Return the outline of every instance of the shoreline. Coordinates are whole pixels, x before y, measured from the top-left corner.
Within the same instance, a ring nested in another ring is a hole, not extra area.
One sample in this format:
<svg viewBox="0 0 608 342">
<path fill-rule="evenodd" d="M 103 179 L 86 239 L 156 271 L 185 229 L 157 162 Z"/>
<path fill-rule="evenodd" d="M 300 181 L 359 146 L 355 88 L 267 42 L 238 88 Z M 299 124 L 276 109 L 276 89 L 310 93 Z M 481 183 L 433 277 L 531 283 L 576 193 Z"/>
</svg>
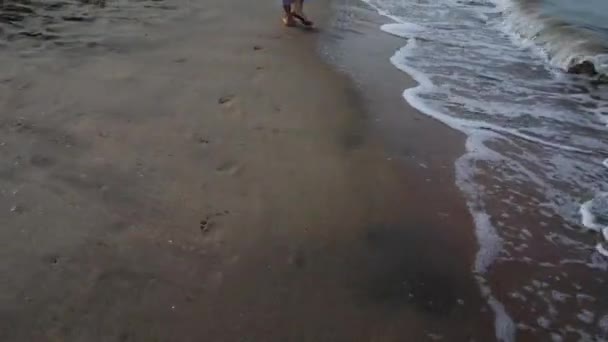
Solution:
<svg viewBox="0 0 608 342">
<path fill-rule="evenodd" d="M 422 113 L 410 105 L 401 92 L 419 86 L 412 76 L 401 70 L 389 60 L 404 44 L 403 40 L 381 30 L 381 25 L 393 23 L 390 19 L 380 15 L 362 0 L 357 6 L 348 1 L 338 1 L 339 11 L 352 12 L 344 15 L 345 19 L 338 18 L 337 30 L 343 35 L 334 51 L 338 56 L 329 56 L 330 62 L 337 66 L 341 73 L 346 73 L 358 84 L 360 95 L 365 97 L 366 112 L 374 113 L 368 120 L 372 128 L 370 132 L 387 152 L 392 160 L 400 165 L 404 177 L 411 178 L 408 185 L 410 192 L 425 194 L 423 203 L 443 203 L 422 214 L 419 207 L 408 215 L 412 218 L 419 217 L 436 225 L 444 225 L 443 218 L 451 223 L 446 230 L 437 229 L 436 235 L 447 234 L 446 241 L 460 254 L 457 258 L 469 265 L 469 275 L 476 278 L 474 269 L 479 250 L 476 229 L 464 196 L 455 181 L 456 161 L 466 153 L 465 144 L 467 136 L 461 132 L 426 114 Z M 492 306 L 496 300 L 487 294 L 486 284 L 473 280 L 481 298 L 481 312 L 476 320 L 478 325 L 472 329 L 483 335 L 483 339 L 495 339 L 494 330 L 500 328 L 494 324 L 500 324 Z"/>
<path fill-rule="evenodd" d="M 83 50 L 23 62 L 9 72 L 0 106 L 12 115 L 1 122 L 4 138 L 1 185 L 3 207 L 16 209 L 2 218 L 4 242 L 2 270 L 10 275 L 1 287 L 4 322 L 0 327 L 2 341 L 45 340 L 111 340 L 132 341 L 163 340 L 280 341 L 289 340 L 330 341 L 428 339 L 438 335 L 459 339 L 492 337 L 491 322 L 480 312 L 485 306 L 470 272 L 470 253 L 475 241 L 462 235 L 471 224 L 445 163 L 447 145 L 458 136 L 405 106 L 395 95 L 371 100 L 388 88 L 380 88 L 363 99 L 345 75 L 338 74 L 316 55 L 317 34 L 281 28 L 279 7 L 212 0 L 180 21 L 149 26 L 142 44 L 107 41 L 92 54 Z M 326 23 L 331 15 L 329 5 L 313 4 L 310 17 Z M 446 132 L 450 138 L 439 144 L 425 131 Z M 434 154 L 424 169 L 417 166 L 422 155 Z M 404 76 L 386 70 L 394 82 L 404 82 Z M 376 115 L 383 119 L 376 125 L 369 121 Z"/>
<path fill-rule="evenodd" d="M 509 133 L 484 136 L 485 125 L 496 127 L 496 131 L 515 132 L 525 131 L 528 127 L 515 119 L 512 127 L 496 118 L 510 115 L 509 110 L 499 110 L 494 118 L 492 109 L 475 112 L 486 104 L 490 108 L 510 108 L 508 102 L 492 99 L 497 89 L 505 90 L 510 87 L 487 84 L 488 93 L 482 90 L 483 75 L 505 75 L 505 70 L 513 70 L 515 75 L 520 64 L 535 70 L 547 71 L 545 63 L 526 55 L 520 56 L 521 63 L 508 64 L 495 72 L 494 66 L 502 63 L 488 63 L 479 70 L 474 62 L 470 64 L 456 51 L 453 55 L 434 51 L 451 51 L 450 47 L 467 46 L 470 42 L 467 34 L 455 34 L 446 25 L 459 25 L 459 20 L 446 22 L 425 15 L 428 6 L 411 3 L 393 8 L 385 3 L 404 25 L 386 25 L 385 30 L 403 38 L 401 46 L 410 38 L 409 44 L 390 60 L 399 69 L 411 73 L 421 80 L 421 87 L 407 89 L 403 96 L 416 107 L 449 126 L 468 134 L 467 151 L 457 162 L 458 185 L 467 199 L 477 221 L 477 231 L 483 244 L 478 254 L 480 258 L 475 268 L 481 290 L 496 313 L 496 339 L 508 341 L 519 339 L 592 339 L 606 336 L 604 308 L 600 287 L 606 282 L 598 273 L 606 269 L 605 259 L 594 249 L 598 238 L 592 234 L 581 234 L 577 204 L 580 198 L 589 198 L 605 180 L 600 156 L 583 167 L 574 163 L 579 170 L 589 170 L 579 174 L 567 166 L 578 158 L 565 152 L 570 146 L 560 144 L 548 148 L 542 144 L 551 145 L 550 138 L 527 141 L 525 134 L 520 139 L 508 137 Z M 546 118 L 533 107 L 512 110 L 514 117 L 533 117 L 542 121 L 568 123 L 577 107 L 568 101 L 568 92 L 554 92 L 552 97 L 564 102 L 559 104 L 548 101 L 546 105 L 553 110 Z M 581 83 L 573 82 L 595 101 L 601 105 L 602 96 L 597 97 Z M 462 116 L 466 122 L 470 115 L 473 128 L 478 123 L 479 131 L 458 124 Z M 559 80 L 539 77 L 548 90 Z M 385 83 L 390 83 L 390 73 L 374 70 Z M 461 17 L 467 24 L 467 14 L 476 13 L 475 5 L 470 5 Z M 519 82 L 523 89 L 534 89 L 533 81 Z M 598 146 L 602 145 L 599 136 L 585 134 L 583 139 L 598 140 Z M 605 123 L 600 119 L 585 125 L 603 127 Z M 423 25 L 426 29 L 412 32 L 409 26 Z M 464 31 L 474 35 L 478 27 L 462 24 L 471 29 Z M 575 146 L 593 146 L 593 143 L 577 145 L 573 139 L 564 139 Z M 451 4 L 439 3 L 435 9 L 451 8 Z M 538 178 L 528 183 L 525 177 L 533 174 Z M 471 86 L 476 91 L 469 91 L 458 82 Z M 378 51 L 374 47 L 366 46 L 367 51 Z M 483 53 L 474 48 L 470 54 Z M 521 151 L 515 146 L 527 144 Z M 538 211 L 538 203 L 547 210 Z M 367 91 L 375 91 L 374 86 L 369 86 Z M 551 157 L 557 150 L 560 157 Z M 564 124 L 565 132 L 572 128 Z M 560 171 L 551 174 L 550 168 Z M 501 77 L 494 77 L 501 84 Z M 438 131 L 420 130 L 425 133 Z M 487 260 L 492 262 L 490 269 Z"/>
</svg>

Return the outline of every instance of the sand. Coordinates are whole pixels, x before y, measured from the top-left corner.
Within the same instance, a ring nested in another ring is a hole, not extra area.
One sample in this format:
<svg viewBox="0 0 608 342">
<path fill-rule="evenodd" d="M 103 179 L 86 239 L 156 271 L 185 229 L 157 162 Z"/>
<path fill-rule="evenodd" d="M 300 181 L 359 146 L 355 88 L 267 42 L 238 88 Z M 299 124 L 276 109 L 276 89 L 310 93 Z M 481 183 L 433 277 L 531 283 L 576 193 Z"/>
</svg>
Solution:
<svg viewBox="0 0 608 342">
<path fill-rule="evenodd" d="M 0 89 L 0 190 L 0 273 L 0 341 L 420 341 L 444 337 L 449 340 L 487 340 L 493 336 L 491 318 L 470 271 L 475 249 L 470 220 L 446 170 L 443 181 L 432 186 L 424 183 L 424 175 L 393 159 L 380 135 L 371 133 L 368 108 L 346 76 L 337 74 L 316 55 L 316 42 L 330 13 L 329 5 L 314 4 L 309 11 L 321 28 L 316 31 L 282 28 L 278 8 L 274 3 L 208 0 L 198 10 L 178 21 L 147 27 L 146 34 L 91 54 L 52 53 L 25 60 L 8 55 L 0 57 L 3 67 Z M 425 120 L 428 130 L 437 128 Z"/>
</svg>

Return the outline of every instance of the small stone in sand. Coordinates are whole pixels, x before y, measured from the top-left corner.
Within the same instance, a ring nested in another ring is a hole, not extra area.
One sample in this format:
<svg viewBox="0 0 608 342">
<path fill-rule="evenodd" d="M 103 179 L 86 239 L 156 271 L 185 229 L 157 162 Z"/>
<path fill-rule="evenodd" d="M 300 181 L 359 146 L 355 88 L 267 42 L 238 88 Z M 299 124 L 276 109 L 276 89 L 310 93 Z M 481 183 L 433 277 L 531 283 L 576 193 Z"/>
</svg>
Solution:
<svg viewBox="0 0 608 342">
<path fill-rule="evenodd" d="M 257 45 L 256 45 L 252 48 L 256 51 L 258 51 L 263 49 L 261 46 Z"/>
</svg>

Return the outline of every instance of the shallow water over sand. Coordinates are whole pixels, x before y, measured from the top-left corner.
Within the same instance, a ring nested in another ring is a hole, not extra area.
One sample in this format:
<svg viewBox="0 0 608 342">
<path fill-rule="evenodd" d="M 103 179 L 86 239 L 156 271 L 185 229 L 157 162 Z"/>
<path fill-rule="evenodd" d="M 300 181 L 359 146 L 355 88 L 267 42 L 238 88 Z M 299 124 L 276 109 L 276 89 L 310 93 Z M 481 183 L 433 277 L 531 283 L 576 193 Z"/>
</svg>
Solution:
<svg viewBox="0 0 608 342">
<path fill-rule="evenodd" d="M 605 192 L 608 185 L 608 171 L 605 166 L 608 130 L 606 125 L 608 114 L 608 88 L 585 76 L 566 74 L 549 51 L 511 30 L 528 21 L 514 21 L 515 5 L 486 1 L 469 2 L 452 0 L 435 1 L 369 0 L 370 7 L 394 21 L 383 26 L 383 30 L 402 39 L 402 45 L 390 60 L 394 66 L 412 76 L 419 84 L 403 93 L 405 100 L 420 111 L 467 135 L 466 154 L 456 162 L 457 183 L 466 198 L 475 223 L 480 248 L 473 271 L 478 277 L 481 290 L 496 313 L 496 332 L 499 339 L 507 341 L 519 338 L 541 340 L 605 339 L 608 335 L 605 322 L 607 304 L 604 293 L 608 260 L 594 249 L 601 237 L 587 230 L 581 222 L 580 205 Z"/>
</svg>

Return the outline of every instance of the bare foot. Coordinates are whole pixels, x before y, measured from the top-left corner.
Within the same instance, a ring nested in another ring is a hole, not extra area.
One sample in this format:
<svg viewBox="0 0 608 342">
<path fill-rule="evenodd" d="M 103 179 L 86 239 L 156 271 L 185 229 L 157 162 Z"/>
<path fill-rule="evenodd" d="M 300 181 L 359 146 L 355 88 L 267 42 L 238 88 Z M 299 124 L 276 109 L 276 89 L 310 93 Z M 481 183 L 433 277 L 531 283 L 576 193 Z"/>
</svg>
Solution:
<svg viewBox="0 0 608 342">
<path fill-rule="evenodd" d="M 314 25 L 314 23 L 310 20 L 308 18 L 303 12 L 293 12 L 292 15 L 295 19 L 299 20 L 302 24 L 308 27 L 310 27 Z"/>
<path fill-rule="evenodd" d="M 286 27 L 292 27 L 296 26 L 296 24 L 293 16 L 289 15 L 284 15 L 282 19 L 283 22 Z"/>
</svg>

